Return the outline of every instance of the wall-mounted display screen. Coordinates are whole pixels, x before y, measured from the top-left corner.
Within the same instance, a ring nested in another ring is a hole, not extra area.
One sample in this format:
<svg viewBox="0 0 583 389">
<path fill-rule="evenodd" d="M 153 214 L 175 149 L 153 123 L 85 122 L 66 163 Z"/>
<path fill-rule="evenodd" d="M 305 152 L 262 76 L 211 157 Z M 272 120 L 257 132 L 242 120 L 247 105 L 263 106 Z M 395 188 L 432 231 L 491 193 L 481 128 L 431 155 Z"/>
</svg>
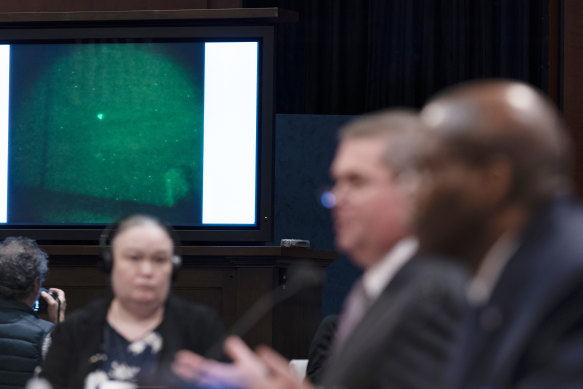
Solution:
<svg viewBox="0 0 583 389">
<path fill-rule="evenodd" d="M 176 228 L 182 240 L 215 242 L 264 241 L 270 240 L 272 152 L 272 38 L 270 29 L 235 27 L 134 27 L 107 29 L 44 29 L 16 29 L 0 32 L 0 232 L 5 235 L 21 232 L 37 239 L 67 241 L 96 239 L 101 228 L 127 214 L 141 212 L 157 215 Z"/>
</svg>

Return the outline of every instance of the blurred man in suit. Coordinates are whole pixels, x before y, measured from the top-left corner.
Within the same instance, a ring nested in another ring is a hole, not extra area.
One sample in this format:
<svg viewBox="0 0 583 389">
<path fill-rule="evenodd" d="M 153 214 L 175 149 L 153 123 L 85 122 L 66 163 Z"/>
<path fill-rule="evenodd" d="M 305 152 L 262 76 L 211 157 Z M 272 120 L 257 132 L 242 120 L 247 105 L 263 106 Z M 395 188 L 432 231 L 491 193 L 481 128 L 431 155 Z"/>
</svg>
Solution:
<svg viewBox="0 0 583 389">
<path fill-rule="evenodd" d="M 463 259 L 474 275 L 467 292 L 473 310 L 464 327 L 459 352 L 452 374 L 451 388 L 583 388 L 583 238 L 583 213 L 568 191 L 569 146 L 563 125 L 556 110 L 550 102 L 534 89 L 522 83 L 505 81 L 482 81 L 456 87 L 437 96 L 423 109 L 421 115 L 435 142 L 421 164 L 422 190 L 418 197 L 418 233 L 422 251 L 450 255 Z"/>
<path fill-rule="evenodd" d="M 337 247 L 365 271 L 348 296 L 332 344 L 331 358 L 324 368 L 321 384 L 325 387 L 340 387 L 348 389 L 387 388 L 439 388 L 448 362 L 455 333 L 464 308 L 465 277 L 455 264 L 435 260 L 411 259 L 417 248 L 417 242 L 411 235 L 414 180 L 409 172 L 423 129 L 416 114 L 403 111 L 389 111 L 356 119 L 340 131 L 340 142 L 330 171 L 335 184 L 332 192 L 334 196 L 333 216 Z M 229 339 L 225 348 L 237 365 L 251 375 L 240 374 L 232 381 L 243 387 L 300 387 L 304 384 L 290 375 L 285 375 L 288 363 L 269 349 L 259 349 L 259 357 L 251 353 L 239 339 Z M 189 380 L 232 375 L 226 368 L 185 352 L 178 357 L 175 367 L 177 373 Z M 263 355 L 270 361 L 262 362 L 258 359 Z"/>
</svg>

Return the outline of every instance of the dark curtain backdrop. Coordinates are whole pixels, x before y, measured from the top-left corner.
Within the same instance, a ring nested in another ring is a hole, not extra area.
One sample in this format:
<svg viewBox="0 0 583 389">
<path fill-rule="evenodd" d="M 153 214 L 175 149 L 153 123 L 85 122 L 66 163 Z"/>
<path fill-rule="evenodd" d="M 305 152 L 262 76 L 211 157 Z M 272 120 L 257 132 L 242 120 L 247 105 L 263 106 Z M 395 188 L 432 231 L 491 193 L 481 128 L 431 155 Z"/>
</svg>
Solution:
<svg viewBox="0 0 583 389">
<path fill-rule="evenodd" d="M 546 91 L 548 84 L 548 0 L 243 0 L 243 7 L 279 7 L 299 12 L 299 22 L 279 24 L 277 32 L 277 98 L 276 109 L 278 113 L 353 114 L 391 106 L 407 106 L 420 107 L 431 95 L 449 85 L 473 78 L 500 77 L 521 79 Z"/>
</svg>

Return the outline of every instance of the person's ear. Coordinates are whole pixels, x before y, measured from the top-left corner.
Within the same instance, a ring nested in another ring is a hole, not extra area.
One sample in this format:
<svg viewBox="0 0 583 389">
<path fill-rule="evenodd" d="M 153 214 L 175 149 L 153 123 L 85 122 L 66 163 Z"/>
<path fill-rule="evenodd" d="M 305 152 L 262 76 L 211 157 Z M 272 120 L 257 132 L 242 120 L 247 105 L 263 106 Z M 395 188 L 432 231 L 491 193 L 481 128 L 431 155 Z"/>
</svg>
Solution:
<svg viewBox="0 0 583 389">
<path fill-rule="evenodd" d="M 37 296 L 40 290 L 42 282 L 41 283 L 40 277 L 36 277 L 34 281 L 34 295 Z"/>
<path fill-rule="evenodd" d="M 30 293 L 23 301 L 24 302 L 28 305 L 32 307 L 34 306 L 36 300 L 38 299 L 41 286 L 42 286 L 42 282 L 40 278 L 41 277 L 35 277 L 33 285 L 33 289 Z"/>
</svg>

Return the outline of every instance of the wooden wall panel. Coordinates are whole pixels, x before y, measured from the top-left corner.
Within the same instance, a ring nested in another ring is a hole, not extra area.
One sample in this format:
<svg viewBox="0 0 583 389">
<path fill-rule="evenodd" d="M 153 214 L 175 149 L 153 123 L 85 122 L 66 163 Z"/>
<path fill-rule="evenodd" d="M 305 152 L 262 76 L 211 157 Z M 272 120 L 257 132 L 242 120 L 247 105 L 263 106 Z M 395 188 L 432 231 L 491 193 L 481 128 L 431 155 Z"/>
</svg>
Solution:
<svg viewBox="0 0 583 389">
<path fill-rule="evenodd" d="M 548 30 L 549 28 L 548 53 L 549 58 L 548 71 L 548 94 L 558 105 L 562 104 L 562 96 L 559 95 L 562 89 L 560 85 L 561 76 L 560 73 L 560 67 L 562 63 L 560 56 L 562 55 L 561 44 L 562 25 L 561 16 L 561 0 L 549 0 L 548 11 L 549 15 L 548 19 L 549 23 Z"/>
<path fill-rule="evenodd" d="M 579 195 L 583 194 L 583 110 L 581 106 L 583 99 L 583 22 L 583 3 L 579 0 L 564 0 L 563 40 L 563 81 L 562 85 L 563 91 L 563 109 L 565 120 L 572 134 L 576 157 L 574 171 L 575 178 Z"/>
</svg>

